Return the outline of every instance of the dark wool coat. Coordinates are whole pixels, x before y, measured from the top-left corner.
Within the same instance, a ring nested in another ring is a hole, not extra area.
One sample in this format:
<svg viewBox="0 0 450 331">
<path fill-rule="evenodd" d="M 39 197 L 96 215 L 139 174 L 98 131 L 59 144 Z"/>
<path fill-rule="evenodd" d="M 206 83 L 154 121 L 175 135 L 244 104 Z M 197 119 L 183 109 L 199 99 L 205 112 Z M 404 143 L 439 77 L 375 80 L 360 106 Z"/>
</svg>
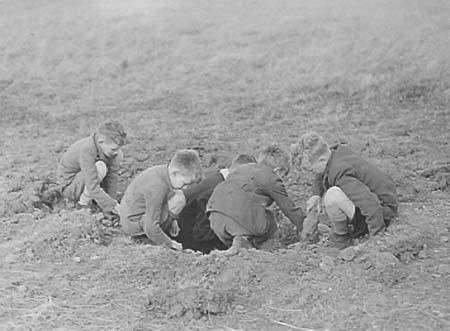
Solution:
<svg viewBox="0 0 450 331">
<path fill-rule="evenodd" d="M 388 175 L 369 162 L 363 159 L 349 148 L 343 145 L 336 145 L 331 147 L 332 154 L 327 164 L 324 174 L 317 177 L 313 187 L 313 194 L 322 196 L 328 188 L 335 186 L 339 187 L 361 211 L 362 215 L 366 217 L 366 222 L 371 235 L 375 234 L 386 227 L 383 219 L 390 220 L 398 215 L 398 204 L 396 188 L 393 179 Z"/>
<path fill-rule="evenodd" d="M 256 235 L 264 235 L 267 231 L 266 209 L 274 202 L 279 206 L 281 210 L 290 220 L 297 227 L 301 228 L 305 215 L 300 207 L 296 207 L 288 195 L 282 181 L 272 169 L 263 165 L 257 164 L 249 164 L 240 166 L 231 172 L 227 179 L 216 187 L 208 202 L 207 208 L 207 212 L 218 212 L 226 215 L 248 230 Z"/>
</svg>

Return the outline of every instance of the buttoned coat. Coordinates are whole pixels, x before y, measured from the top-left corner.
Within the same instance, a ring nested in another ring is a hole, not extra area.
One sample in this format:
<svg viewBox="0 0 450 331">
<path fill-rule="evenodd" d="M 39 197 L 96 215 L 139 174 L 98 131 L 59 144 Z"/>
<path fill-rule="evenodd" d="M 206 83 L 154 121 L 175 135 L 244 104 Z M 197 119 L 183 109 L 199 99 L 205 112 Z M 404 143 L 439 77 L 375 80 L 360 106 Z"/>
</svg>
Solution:
<svg viewBox="0 0 450 331">
<path fill-rule="evenodd" d="M 313 187 L 313 194 L 322 196 L 331 186 L 338 186 L 361 211 L 362 215 L 366 217 L 366 222 L 368 226 L 369 234 L 375 234 L 384 229 L 385 225 L 384 219 L 390 220 L 398 215 L 398 204 L 396 187 L 392 178 L 377 167 L 366 160 L 362 158 L 345 145 L 336 145 L 331 147 L 331 156 L 328 162 L 324 173 L 316 177 Z"/>
<path fill-rule="evenodd" d="M 231 172 L 225 181 L 217 185 L 208 202 L 207 208 L 207 212 L 219 212 L 231 218 L 255 236 L 261 235 L 265 235 L 268 230 L 267 227 L 269 223 L 266 219 L 267 209 L 274 201 L 292 223 L 300 230 L 305 216 L 302 209 L 296 206 L 289 197 L 282 181 L 274 171 L 268 167 L 260 164 L 247 164 L 238 167 Z"/>
</svg>

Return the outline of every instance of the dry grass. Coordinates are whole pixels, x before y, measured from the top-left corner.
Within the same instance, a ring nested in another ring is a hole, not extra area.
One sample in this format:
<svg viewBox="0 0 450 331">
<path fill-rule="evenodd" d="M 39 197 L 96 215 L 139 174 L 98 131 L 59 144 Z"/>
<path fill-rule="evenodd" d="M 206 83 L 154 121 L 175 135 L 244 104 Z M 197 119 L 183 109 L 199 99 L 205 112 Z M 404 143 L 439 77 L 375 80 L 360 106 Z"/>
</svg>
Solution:
<svg viewBox="0 0 450 331">
<path fill-rule="evenodd" d="M 125 2 L 115 1 L 85 1 L 74 3 L 68 1 L 36 2 L 24 1 L 1 4 L 2 20 L 0 78 L 13 81 L 3 102 L 7 111 L 17 109 L 47 114 L 52 118 L 75 113 L 129 113 L 147 111 L 156 116 L 154 106 L 163 102 L 162 110 L 176 115 L 185 112 L 206 112 L 214 125 L 227 120 L 227 113 L 241 107 L 258 116 L 287 112 L 291 117 L 307 103 L 318 99 L 320 108 L 335 107 L 334 102 L 350 99 L 366 102 L 397 102 L 399 98 L 421 99 L 448 102 L 450 71 L 447 15 L 450 9 L 446 1 L 438 0 L 429 2 L 385 1 L 296 1 L 270 2 L 253 1 L 236 3 L 221 1 L 168 2 L 135 0 Z"/>
</svg>

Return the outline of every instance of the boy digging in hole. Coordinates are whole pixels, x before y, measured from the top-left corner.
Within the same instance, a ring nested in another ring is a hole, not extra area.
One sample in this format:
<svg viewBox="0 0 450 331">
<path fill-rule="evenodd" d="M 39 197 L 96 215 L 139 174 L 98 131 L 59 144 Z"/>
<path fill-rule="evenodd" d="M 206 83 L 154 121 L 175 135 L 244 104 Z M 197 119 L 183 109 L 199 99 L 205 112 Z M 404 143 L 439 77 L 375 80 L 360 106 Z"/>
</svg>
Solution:
<svg viewBox="0 0 450 331">
<path fill-rule="evenodd" d="M 179 230 L 178 223 L 170 214 L 168 208 L 168 200 L 173 194 L 173 190 L 180 190 L 188 185 L 199 181 L 201 177 L 201 167 L 199 157 L 196 151 L 192 150 L 181 150 L 176 152 L 168 165 L 155 166 L 146 170 L 134 178 L 126 190 L 119 207 L 120 222 L 123 231 L 127 234 L 134 237 L 145 235 L 149 239 L 152 244 L 174 249 L 178 250 L 182 250 L 182 245 L 168 237 L 177 237 Z"/>
<path fill-rule="evenodd" d="M 241 248 L 258 248 L 266 241 L 275 237 L 278 231 L 278 226 L 275 215 L 268 207 L 274 202 L 296 227 L 297 232 L 301 232 L 305 215 L 300 207 L 296 207 L 288 195 L 281 178 L 289 172 L 289 155 L 278 146 L 269 146 L 260 153 L 257 163 L 253 163 L 241 165 L 232 170 L 225 181 L 217 185 L 208 203 L 207 210 L 212 229 L 218 237 L 229 249 L 227 253 L 234 254 Z"/>
<path fill-rule="evenodd" d="M 329 239 L 329 246 L 340 249 L 344 249 L 352 244 L 352 238 L 362 237 L 367 234 L 374 235 L 382 232 L 398 214 L 398 205 L 396 188 L 392 178 L 372 164 L 360 157 L 345 145 L 337 145 L 330 147 L 322 137 L 314 132 L 309 132 L 300 137 L 299 141 L 291 147 L 292 161 L 296 167 L 311 171 L 317 176 L 313 188 L 313 195 L 307 202 L 307 211 L 316 208 L 320 209 L 321 197 L 332 226 L 333 232 Z"/>
<path fill-rule="evenodd" d="M 118 204 L 117 199 L 118 173 L 123 157 L 123 152 L 119 149 L 127 143 L 127 135 L 121 123 L 113 120 L 107 120 L 99 125 L 96 131 L 90 136 L 79 140 L 70 146 L 63 156 L 58 167 L 58 181 L 61 186 L 63 196 L 70 201 L 74 202 L 77 207 L 86 208 L 92 207 L 92 203 L 94 200 L 107 217 L 112 217 L 117 214 L 117 208 Z"/>
</svg>

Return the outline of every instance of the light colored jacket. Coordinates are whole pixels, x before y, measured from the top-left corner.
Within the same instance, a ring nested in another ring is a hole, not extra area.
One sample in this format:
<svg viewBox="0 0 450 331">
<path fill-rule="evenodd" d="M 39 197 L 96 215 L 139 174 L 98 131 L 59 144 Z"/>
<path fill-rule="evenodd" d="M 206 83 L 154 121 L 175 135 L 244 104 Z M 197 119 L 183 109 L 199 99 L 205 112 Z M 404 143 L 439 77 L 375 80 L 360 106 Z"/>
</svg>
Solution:
<svg viewBox="0 0 450 331">
<path fill-rule="evenodd" d="M 71 184 L 77 174 L 81 172 L 83 177 L 84 184 L 93 198 L 102 210 L 107 212 L 112 210 L 116 205 L 118 181 L 118 173 L 123 156 L 120 150 L 118 155 L 110 158 L 105 155 L 98 145 L 95 132 L 93 134 L 76 142 L 70 146 L 63 156 L 58 167 L 58 181 L 63 189 Z M 102 160 L 106 165 L 108 170 L 106 176 L 100 184 L 95 163 Z"/>
<path fill-rule="evenodd" d="M 132 236 L 136 235 L 145 234 L 156 245 L 161 245 L 171 247 L 172 239 L 162 230 L 168 228 L 171 222 L 168 210 L 168 198 L 173 189 L 170 181 L 167 164 L 149 168 L 133 179 L 126 191 L 119 206 L 119 212 L 121 225 L 124 232 Z"/>
</svg>

